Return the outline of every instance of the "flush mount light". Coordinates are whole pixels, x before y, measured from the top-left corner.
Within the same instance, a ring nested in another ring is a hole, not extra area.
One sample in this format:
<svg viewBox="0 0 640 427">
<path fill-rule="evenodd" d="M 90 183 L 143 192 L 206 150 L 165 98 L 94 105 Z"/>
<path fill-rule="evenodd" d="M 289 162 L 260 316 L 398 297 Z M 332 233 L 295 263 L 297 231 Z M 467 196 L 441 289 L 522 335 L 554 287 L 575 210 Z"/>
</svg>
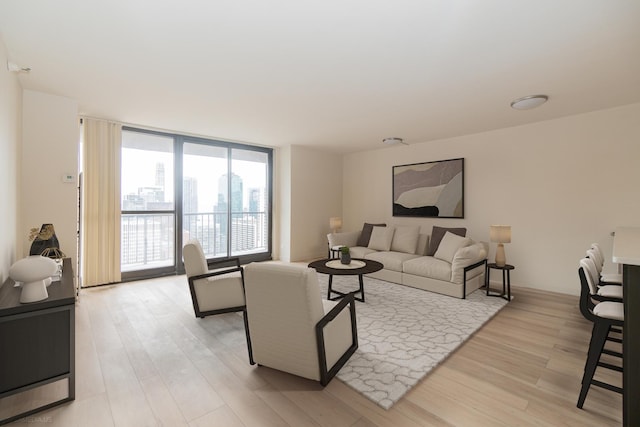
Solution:
<svg viewBox="0 0 640 427">
<path fill-rule="evenodd" d="M 383 143 L 386 145 L 398 145 L 396 144 L 409 145 L 405 143 L 402 138 L 394 137 L 388 137 L 390 138 L 385 138 L 383 139 Z"/>
<path fill-rule="evenodd" d="M 529 95 L 531 96 L 526 96 L 515 100 L 511 102 L 511 107 L 518 110 L 526 110 L 535 108 L 545 103 L 548 99 L 548 95 Z"/>
</svg>

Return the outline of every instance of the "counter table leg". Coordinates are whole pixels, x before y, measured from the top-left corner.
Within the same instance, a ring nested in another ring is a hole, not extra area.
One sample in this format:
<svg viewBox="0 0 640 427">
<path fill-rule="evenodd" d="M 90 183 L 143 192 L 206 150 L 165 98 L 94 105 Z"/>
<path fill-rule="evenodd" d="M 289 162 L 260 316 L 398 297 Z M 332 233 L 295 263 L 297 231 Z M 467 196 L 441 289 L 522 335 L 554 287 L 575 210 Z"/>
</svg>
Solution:
<svg viewBox="0 0 640 427">
<path fill-rule="evenodd" d="M 640 366 L 638 362 L 640 355 L 640 307 L 640 266 L 624 264 L 623 269 L 624 320 L 623 349 L 623 426 L 640 426 L 640 410 L 638 406 L 638 396 L 640 396 Z"/>
</svg>

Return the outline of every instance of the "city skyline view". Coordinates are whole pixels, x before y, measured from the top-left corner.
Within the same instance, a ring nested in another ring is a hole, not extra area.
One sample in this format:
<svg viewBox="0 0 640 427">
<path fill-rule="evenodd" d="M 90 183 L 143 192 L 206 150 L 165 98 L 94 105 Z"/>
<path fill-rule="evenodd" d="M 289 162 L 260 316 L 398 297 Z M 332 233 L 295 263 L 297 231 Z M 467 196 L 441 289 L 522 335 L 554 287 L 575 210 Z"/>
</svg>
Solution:
<svg viewBox="0 0 640 427">
<path fill-rule="evenodd" d="M 164 164 L 164 202 L 173 203 L 174 188 L 173 153 L 123 148 L 121 198 L 123 202 L 128 195 L 139 195 L 142 188 L 156 187 L 156 172 L 157 164 Z M 212 212 L 218 201 L 219 190 L 218 185 L 219 181 L 226 173 L 227 159 L 198 156 L 185 156 L 183 174 L 185 180 L 194 179 L 197 185 L 198 212 Z M 242 205 L 243 209 L 248 209 L 250 203 L 252 190 L 259 189 L 263 192 L 266 184 L 266 164 L 240 160 L 233 160 L 233 173 L 241 177 L 243 184 Z"/>
<path fill-rule="evenodd" d="M 207 258 L 248 255 L 266 252 L 268 248 L 269 200 L 269 154 L 263 151 L 183 141 L 179 144 L 169 136 L 127 131 L 123 133 L 121 165 L 121 268 L 123 272 L 170 267 L 179 264 L 180 248 L 176 244 L 194 238 L 200 242 Z M 176 172 L 173 161 L 179 162 L 181 173 L 180 188 L 176 188 Z M 175 200 L 177 194 L 181 194 L 182 206 L 176 206 Z"/>
</svg>

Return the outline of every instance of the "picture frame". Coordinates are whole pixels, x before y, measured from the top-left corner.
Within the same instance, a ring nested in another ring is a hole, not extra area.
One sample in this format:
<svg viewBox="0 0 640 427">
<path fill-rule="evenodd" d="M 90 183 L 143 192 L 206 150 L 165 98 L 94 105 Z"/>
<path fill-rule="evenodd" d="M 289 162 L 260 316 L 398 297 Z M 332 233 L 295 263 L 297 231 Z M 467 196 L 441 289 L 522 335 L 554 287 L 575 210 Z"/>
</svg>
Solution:
<svg viewBox="0 0 640 427">
<path fill-rule="evenodd" d="M 393 216 L 416 217 L 464 218 L 464 158 L 452 159 L 393 166 L 392 171 L 392 188 L 393 196 L 392 204 Z"/>
</svg>

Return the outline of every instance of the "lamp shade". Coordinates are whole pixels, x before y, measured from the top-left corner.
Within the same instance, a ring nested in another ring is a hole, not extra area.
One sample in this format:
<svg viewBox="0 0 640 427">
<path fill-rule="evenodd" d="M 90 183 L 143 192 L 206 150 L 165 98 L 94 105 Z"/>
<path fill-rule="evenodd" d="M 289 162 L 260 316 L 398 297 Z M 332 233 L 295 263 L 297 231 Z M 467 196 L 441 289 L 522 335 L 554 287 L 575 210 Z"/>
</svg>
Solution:
<svg viewBox="0 0 640 427">
<path fill-rule="evenodd" d="M 490 225 L 490 239 L 492 242 L 503 243 L 511 243 L 511 226 L 507 225 Z"/>
<path fill-rule="evenodd" d="M 341 217 L 331 217 L 330 220 L 330 227 L 332 230 L 336 230 L 342 227 L 342 221 Z"/>
</svg>

